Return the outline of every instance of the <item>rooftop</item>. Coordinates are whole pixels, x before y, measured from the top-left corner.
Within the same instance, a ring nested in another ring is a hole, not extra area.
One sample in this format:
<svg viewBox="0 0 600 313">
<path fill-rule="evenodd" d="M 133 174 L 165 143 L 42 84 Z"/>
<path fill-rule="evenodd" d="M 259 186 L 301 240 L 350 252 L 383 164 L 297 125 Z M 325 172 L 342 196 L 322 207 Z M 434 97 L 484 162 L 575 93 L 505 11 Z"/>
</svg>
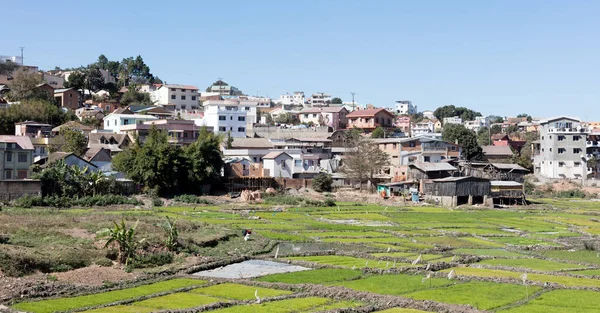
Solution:
<svg viewBox="0 0 600 313">
<path fill-rule="evenodd" d="M 273 145 L 268 139 L 264 138 L 233 138 L 233 141 L 231 145 L 233 149 L 248 148 L 261 149 L 269 149 L 273 148 Z"/>
<path fill-rule="evenodd" d="M 34 150 L 34 148 L 30 138 L 27 136 L 2 135 L 1 135 L 0 136 L 0 142 L 11 143 L 16 143 L 21 149 L 26 150 Z"/>
<path fill-rule="evenodd" d="M 514 181 L 490 181 L 492 187 L 493 186 L 522 186 L 522 184 Z"/>
<path fill-rule="evenodd" d="M 393 113 L 392 113 L 385 109 L 381 108 L 379 109 L 374 109 L 356 110 L 352 112 L 347 115 L 348 118 L 357 117 L 370 117 L 374 116 L 379 113 L 382 112 L 389 115 L 390 116 L 394 116 Z"/>
<path fill-rule="evenodd" d="M 181 89 L 198 90 L 198 88 L 194 86 L 189 85 L 173 84 L 164 84 L 159 87 L 159 88 L 162 87 L 172 88 Z"/>
<path fill-rule="evenodd" d="M 348 111 L 344 107 L 340 106 L 338 107 L 313 107 L 305 108 L 299 112 L 302 114 L 303 113 L 338 113 L 344 110 Z"/>
<path fill-rule="evenodd" d="M 431 181 L 436 182 L 455 182 L 467 180 L 487 181 L 489 181 L 488 179 L 470 176 L 466 176 L 462 177 L 449 177 L 438 179 L 434 179 Z"/>
<path fill-rule="evenodd" d="M 509 157 L 513 155 L 513 153 L 510 147 L 511 146 L 497 146 L 490 145 L 486 146 L 482 146 L 483 153 L 486 155 L 501 156 L 505 156 Z"/>
<path fill-rule="evenodd" d="M 424 172 L 443 171 L 457 171 L 457 168 L 447 163 L 432 163 L 424 162 L 422 163 L 413 163 L 409 165 L 415 167 L 420 170 Z"/>
<path fill-rule="evenodd" d="M 283 154 L 284 154 L 291 158 L 291 156 L 290 155 L 283 151 L 274 151 L 270 152 L 263 157 L 263 159 L 274 159 L 278 157 Z"/>
</svg>

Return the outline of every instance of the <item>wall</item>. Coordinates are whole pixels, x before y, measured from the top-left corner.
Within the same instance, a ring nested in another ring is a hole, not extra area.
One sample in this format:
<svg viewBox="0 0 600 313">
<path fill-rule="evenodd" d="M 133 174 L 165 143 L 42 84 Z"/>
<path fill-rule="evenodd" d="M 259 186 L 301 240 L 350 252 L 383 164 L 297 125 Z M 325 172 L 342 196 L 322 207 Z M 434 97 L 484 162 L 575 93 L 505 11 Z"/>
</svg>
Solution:
<svg viewBox="0 0 600 313">
<path fill-rule="evenodd" d="M 41 196 L 41 182 L 38 180 L 10 180 L 6 181 L 0 181 L 0 200 L 6 201 L 10 201 L 25 195 L 37 196 Z"/>
</svg>

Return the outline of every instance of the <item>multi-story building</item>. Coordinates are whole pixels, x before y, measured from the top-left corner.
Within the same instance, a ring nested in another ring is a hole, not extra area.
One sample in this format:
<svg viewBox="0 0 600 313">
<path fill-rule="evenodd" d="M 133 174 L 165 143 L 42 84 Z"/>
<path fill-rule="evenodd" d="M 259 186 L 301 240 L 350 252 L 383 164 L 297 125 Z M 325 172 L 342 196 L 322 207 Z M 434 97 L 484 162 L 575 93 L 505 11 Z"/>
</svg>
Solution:
<svg viewBox="0 0 600 313">
<path fill-rule="evenodd" d="M 592 132 L 588 135 L 586 143 L 586 159 L 589 160 L 592 158 L 595 158 L 595 160 L 600 160 L 600 130 L 597 129 L 590 125 L 589 127 L 592 129 Z M 594 178 L 598 179 L 600 175 L 600 162 L 596 162 L 596 168 L 588 168 L 588 170 L 592 172 Z M 588 173 L 588 178 L 590 175 Z"/>
<path fill-rule="evenodd" d="M 399 165 L 405 166 L 415 162 L 420 162 L 425 163 L 429 162 L 434 163 L 447 159 L 456 159 L 460 158 L 462 151 L 461 145 L 446 142 L 441 140 L 425 137 L 412 137 L 414 138 L 399 139 Z"/>
<path fill-rule="evenodd" d="M 443 118 L 443 125 L 454 124 L 463 124 L 463 120 L 459 116 L 456 116 L 452 117 L 447 117 Z"/>
<path fill-rule="evenodd" d="M 409 116 L 398 116 L 395 121 L 395 124 L 396 128 L 400 129 L 403 133 L 408 134 L 412 133 L 411 132 L 411 117 Z"/>
<path fill-rule="evenodd" d="M 284 105 L 303 106 L 305 105 L 305 96 L 304 92 L 300 91 L 295 91 L 292 95 L 288 94 L 288 93 L 280 95 L 280 100 L 279 98 L 280 103 Z"/>
<path fill-rule="evenodd" d="M 435 131 L 435 125 L 431 120 L 425 119 L 424 120 L 415 124 L 412 129 L 412 136 L 417 136 L 425 134 L 434 133 Z"/>
<path fill-rule="evenodd" d="M 30 177 L 30 167 L 33 161 L 33 154 L 34 148 L 29 137 L 23 136 L 0 135 L 0 168 L 2 171 L 0 175 L 0 180 L 21 179 L 25 179 Z"/>
<path fill-rule="evenodd" d="M 256 121 L 256 102 L 232 99 L 230 100 L 209 100 L 204 103 L 204 118 L 196 121 L 197 125 L 204 125 L 212 127 L 216 132 L 228 134 L 232 137 L 246 137 L 246 131 L 253 126 Z"/>
<path fill-rule="evenodd" d="M 163 85 L 156 85 L 154 91 L 150 84 L 150 99 L 157 104 L 171 110 L 195 110 L 199 108 L 198 98 L 199 96 L 197 87 L 193 86 L 174 84 L 167 84 Z"/>
<path fill-rule="evenodd" d="M 17 64 L 23 65 L 23 61 L 22 57 L 18 56 L 12 56 L 0 55 L 0 62 L 11 62 Z"/>
<path fill-rule="evenodd" d="M 59 107 L 66 108 L 74 111 L 79 108 L 80 102 L 80 93 L 76 90 L 72 88 L 66 88 L 64 89 L 54 89 L 54 98 Z"/>
<path fill-rule="evenodd" d="M 200 132 L 200 127 L 196 125 L 194 121 L 186 120 L 161 119 L 157 120 L 146 121 L 139 123 L 120 126 L 120 132 L 128 135 L 132 138 L 137 138 L 140 142 L 144 142 L 149 133 L 150 129 L 154 127 L 159 130 L 163 131 L 167 133 L 169 143 L 180 145 L 188 145 L 192 143 L 197 139 Z"/>
<path fill-rule="evenodd" d="M 265 97 L 252 96 L 248 96 L 243 100 L 253 101 L 251 102 L 256 102 L 257 108 L 270 108 L 272 103 L 272 102 L 271 98 Z"/>
<path fill-rule="evenodd" d="M 385 109 L 366 109 L 362 110 L 356 110 L 352 112 L 347 115 L 348 121 L 348 128 L 358 128 L 368 130 L 373 130 L 378 127 L 390 128 L 394 126 L 394 121 L 395 117 L 392 113 Z"/>
<path fill-rule="evenodd" d="M 534 173 L 549 178 L 557 179 L 561 178 L 570 179 L 581 179 L 586 178 L 589 173 L 587 166 L 587 137 L 590 132 L 588 128 L 581 124 L 579 119 L 563 116 L 540 121 L 540 137 L 539 144 L 534 144 Z"/>
<path fill-rule="evenodd" d="M 219 85 L 212 85 L 210 88 L 210 92 L 213 93 L 217 94 L 221 96 L 228 96 L 232 95 L 232 88 L 231 86 Z"/>
<path fill-rule="evenodd" d="M 320 92 L 312 94 L 311 98 L 308 100 L 312 107 L 313 106 L 327 106 L 331 103 L 332 99 L 331 95 Z"/>
<path fill-rule="evenodd" d="M 271 151 L 278 153 L 285 152 L 290 158 L 289 172 L 292 178 L 311 178 L 322 171 L 331 172 L 337 170 L 337 162 L 332 159 L 332 142 L 330 139 L 316 138 L 291 138 L 286 140 L 273 140 L 272 143 L 274 147 Z M 265 161 L 264 168 L 267 169 L 272 168 Z M 272 174 L 271 177 L 279 177 Z M 267 160 L 267 155 L 263 159 Z"/>
<path fill-rule="evenodd" d="M 348 111 L 343 107 L 313 107 L 311 108 L 305 108 L 300 112 L 299 117 L 301 123 L 312 123 L 319 126 L 327 126 L 332 128 L 335 130 L 346 127 L 348 119 L 347 118 Z"/>
<path fill-rule="evenodd" d="M 253 163 L 257 163 L 261 162 L 263 157 L 269 153 L 274 146 L 267 138 L 233 138 L 230 147 L 228 147 L 226 142 L 223 143 L 222 148 L 223 157 L 230 159 L 247 159 Z"/>
<path fill-rule="evenodd" d="M 417 112 L 417 107 L 413 105 L 411 101 L 403 100 L 398 100 L 400 101 L 395 101 L 395 112 L 401 115 L 409 115 L 416 114 Z"/>
<path fill-rule="evenodd" d="M 155 120 L 159 119 L 156 117 L 151 115 L 141 114 L 135 114 L 128 108 L 121 108 L 111 113 L 104 117 L 104 130 L 110 132 L 116 133 L 120 133 L 122 126 L 132 125 L 145 122 L 146 121 Z"/>
<path fill-rule="evenodd" d="M 476 117 L 476 119 L 472 121 L 465 121 L 464 124 L 465 128 L 466 128 L 473 131 L 477 133 L 481 128 L 490 126 L 489 125 L 489 119 L 485 117 Z"/>
<path fill-rule="evenodd" d="M 25 136 L 29 137 L 34 149 L 32 156 L 32 163 L 44 157 L 47 157 L 49 152 L 50 142 L 52 135 L 52 126 L 48 124 L 40 123 L 32 121 L 24 121 L 26 122 L 15 123 L 15 136 Z"/>
</svg>

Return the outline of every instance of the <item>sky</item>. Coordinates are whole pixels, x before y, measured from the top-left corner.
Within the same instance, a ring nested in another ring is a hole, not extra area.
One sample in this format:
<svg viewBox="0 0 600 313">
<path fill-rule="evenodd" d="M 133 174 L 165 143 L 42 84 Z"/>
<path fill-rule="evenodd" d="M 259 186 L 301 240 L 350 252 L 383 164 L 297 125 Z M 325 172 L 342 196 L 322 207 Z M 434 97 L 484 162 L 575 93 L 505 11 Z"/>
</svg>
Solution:
<svg viewBox="0 0 600 313">
<path fill-rule="evenodd" d="M 277 98 L 283 93 L 296 91 L 328 93 L 350 102 L 354 91 L 357 103 L 370 103 L 380 107 L 392 107 L 395 100 L 410 100 L 421 112 L 449 104 L 467 107 L 487 115 L 514 116 L 524 112 L 536 117 L 568 115 L 588 120 L 600 120 L 600 1 L 511 0 L 465 1 L 428 0 L 420 1 L 347 0 L 205 1 L 64 1 L 58 2 L 22 0 L 2 4 L 4 32 L 0 39 L 0 55 L 20 55 L 19 47 L 24 46 L 25 63 L 47 69 L 84 65 L 95 62 L 101 53 L 113 61 L 140 54 L 153 73 L 168 83 L 189 84 L 204 89 L 219 78 L 249 94 Z"/>
</svg>

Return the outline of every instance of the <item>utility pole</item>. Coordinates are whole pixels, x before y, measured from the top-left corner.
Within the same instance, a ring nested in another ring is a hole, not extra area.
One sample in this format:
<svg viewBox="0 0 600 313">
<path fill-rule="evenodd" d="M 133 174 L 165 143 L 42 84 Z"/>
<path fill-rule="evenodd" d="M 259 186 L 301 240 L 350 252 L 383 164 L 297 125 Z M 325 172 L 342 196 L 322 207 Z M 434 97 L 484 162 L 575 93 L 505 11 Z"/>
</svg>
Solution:
<svg viewBox="0 0 600 313">
<path fill-rule="evenodd" d="M 24 60 L 23 55 L 24 57 L 23 50 L 24 52 L 24 47 L 20 47 L 21 53 L 21 65 L 24 65 Z"/>
<path fill-rule="evenodd" d="M 355 109 L 355 103 L 354 99 L 355 93 L 353 92 L 351 92 L 352 98 L 352 106 L 354 112 Z"/>
</svg>

